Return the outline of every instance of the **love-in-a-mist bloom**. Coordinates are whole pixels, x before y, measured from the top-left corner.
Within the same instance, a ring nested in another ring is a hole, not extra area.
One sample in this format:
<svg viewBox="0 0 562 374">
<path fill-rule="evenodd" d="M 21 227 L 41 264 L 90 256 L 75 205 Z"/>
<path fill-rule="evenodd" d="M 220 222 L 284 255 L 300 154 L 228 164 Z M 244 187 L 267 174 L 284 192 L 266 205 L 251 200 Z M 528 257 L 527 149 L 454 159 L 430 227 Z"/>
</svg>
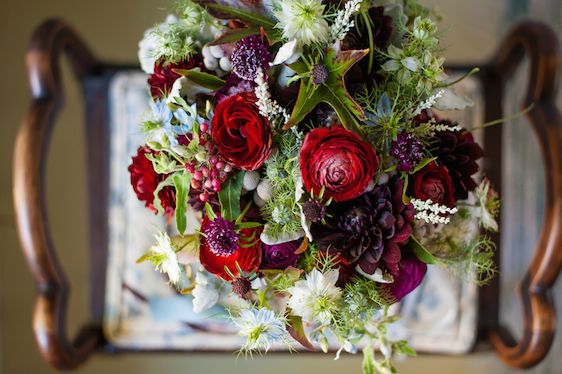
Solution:
<svg viewBox="0 0 562 374">
<path fill-rule="evenodd" d="M 267 352 L 273 344 L 287 341 L 287 333 L 285 328 L 285 324 L 281 319 L 277 317 L 273 311 L 266 308 L 259 309 L 254 308 L 250 309 L 245 309 L 236 317 L 232 319 L 239 329 L 239 335 L 248 338 L 242 349 L 248 351 L 263 351 Z"/>
<path fill-rule="evenodd" d="M 289 296 L 288 305 L 294 315 L 302 317 L 303 321 L 309 323 L 314 323 L 318 322 L 323 325 L 327 325 L 331 322 L 334 312 L 338 309 L 338 305 L 341 298 L 342 292 L 336 285 L 339 275 L 339 269 L 333 269 L 323 273 L 314 268 L 306 277 L 306 279 L 297 281 L 294 286 L 288 289 Z"/>
<path fill-rule="evenodd" d="M 155 267 L 156 270 L 167 275 L 171 284 L 177 285 L 180 282 L 181 270 L 178 260 L 175 248 L 168 234 L 164 232 L 160 232 L 155 235 L 156 240 L 156 244 L 152 246 L 147 254 L 144 255 L 145 259 L 151 261 Z"/>
<path fill-rule="evenodd" d="M 274 13 L 278 21 L 276 27 L 283 30 L 283 37 L 289 40 L 295 39 L 304 45 L 307 45 L 318 42 L 323 43 L 328 41 L 329 33 L 329 26 L 323 15 L 325 6 L 321 0 L 282 0 L 278 2 L 279 8 Z"/>
</svg>

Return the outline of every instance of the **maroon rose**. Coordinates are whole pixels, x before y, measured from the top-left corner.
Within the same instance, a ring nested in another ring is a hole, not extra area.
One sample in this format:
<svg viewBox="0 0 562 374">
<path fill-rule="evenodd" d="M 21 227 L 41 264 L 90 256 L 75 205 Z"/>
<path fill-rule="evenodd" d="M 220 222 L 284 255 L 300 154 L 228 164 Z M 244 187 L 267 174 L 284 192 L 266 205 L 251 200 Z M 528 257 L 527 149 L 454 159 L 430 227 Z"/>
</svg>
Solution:
<svg viewBox="0 0 562 374">
<path fill-rule="evenodd" d="M 260 266 L 261 269 L 278 269 L 282 270 L 292 266 L 295 267 L 299 256 L 295 253 L 302 241 L 301 239 L 287 242 L 273 245 L 262 244 L 262 262 Z"/>
<path fill-rule="evenodd" d="M 272 142 L 271 128 L 266 118 L 260 115 L 255 96 L 249 93 L 241 93 L 227 97 L 216 106 L 212 122 L 211 135 L 213 141 L 216 145 L 219 153 L 224 159 L 238 169 L 251 171 L 259 168 L 270 154 Z"/>
<path fill-rule="evenodd" d="M 364 141 L 356 134 L 339 126 L 334 126 L 330 128 L 317 128 L 310 131 L 305 137 L 300 154 L 300 170 L 304 186 L 309 191 L 314 190 L 316 194 L 325 187 L 324 197 L 331 197 L 338 202 L 350 200 L 362 194 L 374 177 L 379 165 L 379 160 L 372 145 Z"/>
<path fill-rule="evenodd" d="M 159 174 L 154 171 L 152 163 L 145 155 L 156 155 L 159 153 L 147 147 L 139 147 L 136 156 L 132 156 L 132 163 L 128 169 L 130 176 L 131 184 L 139 200 L 145 202 L 145 206 L 156 213 L 157 211 L 154 205 L 154 193 L 159 183 L 166 179 L 167 175 Z M 175 192 L 174 188 L 170 186 L 166 186 L 158 194 L 166 215 L 170 218 L 173 216 L 175 208 Z"/>
<path fill-rule="evenodd" d="M 201 55 L 196 55 L 189 59 L 171 64 L 164 64 L 160 61 L 155 62 L 154 71 L 148 79 L 151 94 L 154 99 L 160 99 L 166 97 L 171 91 L 173 85 L 176 80 L 182 76 L 172 70 L 177 69 L 184 69 L 188 70 L 197 67 L 203 68 L 202 59 Z"/>
<path fill-rule="evenodd" d="M 396 302 L 400 301 L 400 300 L 419 286 L 425 275 L 427 270 L 427 265 L 419 260 L 415 257 L 409 257 L 401 260 L 399 266 L 399 271 L 398 275 L 394 276 L 394 282 L 386 285 Z"/>
<path fill-rule="evenodd" d="M 455 203 L 453 182 L 446 166 L 439 166 L 436 162 L 432 162 L 413 175 L 412 195 L 416 198 L 422 200 L 430 200 L 434 203 L 445 205 L 449 207 L 453 207 Z"/>
</svg>

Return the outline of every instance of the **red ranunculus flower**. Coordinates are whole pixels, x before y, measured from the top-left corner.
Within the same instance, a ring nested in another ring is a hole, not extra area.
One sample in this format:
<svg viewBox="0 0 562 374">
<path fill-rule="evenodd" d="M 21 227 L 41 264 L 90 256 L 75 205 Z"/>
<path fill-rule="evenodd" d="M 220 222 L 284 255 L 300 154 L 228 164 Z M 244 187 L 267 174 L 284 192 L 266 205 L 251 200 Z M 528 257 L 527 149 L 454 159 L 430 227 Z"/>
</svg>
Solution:
<svg viewBox="0 0 562 374">
<path fill-rule="evenodd" d="M 433 203 L 437 203 L 441 205 L 445 205 L 449 207 L 453 207 L 455 203 L 453 182 L 446 166 L 439 166 L 436 162 L 432 162 L 413 175 L 412 195 L 416 198 L 422 200 L 426 200 L 431 199 Z"/>
<path fill-rule="evenodd" d="M 154 99 L 162 98 L 170 93 L 174 83 L 181 75 L 173 71 L 175 69 L 184 69 L 188 70 L 197 67 L 203 68 L 202 58 L 201 55 L 196 55 L 191 58 L 177 63 L 162 65 L 161 61 L 156 61 L 154 68 L 154 72 L 148 79 L 148 83 L 150 87 L 151 94 Z"/>
<path fill-rule="evenodd" d="M 136 156 L 132 156 L 132 163 L 129 168 L 131 184 L 139 200 L 144 201 L 146 207 L 155 212 L 157 211 L 153 204 L 154 200 L 154 192 L 160 182 L 166 179 L 167 175 L 159 174 L 154 171 L 151 161 L 146 158 L 147 154 L 157 155 L 159 153 L 147 147 L 139 147 Z M 158 194 L 166 215 L 169 217 L 173 216 L 175 208 L 175 192 L 174 188 L 170 186 L 166 186 Z"/>
<path fill-rule="evenodd" d="M 339 126 L 328 128 L 317 128 L 310 131 L 305 137 L 300 154 L 300 168 L 304 186 L 309 191 L 314 190 L 317 194 L 324 186 L 325 190 L 324 196 L 331 197 L 338 202 L 352 199 L 362 194 L 373 179 L 378 168 L 379 160 L 372 145 L 364 141 L 356 134 Z"/>
<path fill-rule="evenodd" d="M 236 278 L 240 275 L 238 270 L 238 266 L 244 273 L 249 273 L 257 271 L 262 259 L 262 253 L 261 244 L 258 240 L 253 246 L 247 248 L 239 246 L 240 234 L 249 237 L 255 232 L 255 236 L 259 237 L 259 229 L 243 229 L 238 232 L 235 231 L 234 222 L 228 221 L 219 216 L 211 221 L 207 216 L 202 220 L 201 230 L 202 234 L 199 251 L 201 264 L 207 271 L 219 277 L 228 281 L 234 280 L 225 269 L 225 266 Z"/>
<path fill-rule="evenodd" d="M 211 135 L 220 155 L 227 161 L 240 170 L 255 170 L 261 166 L 270 154 L 272 142 L 271 128 L 266 118 L 260 115 L 258 107 L 255 103 L 256 99 L 254 95 L 249 93 L 240 93 L 226 98 L 217 105 L 212 122 Z"/>
</svg>

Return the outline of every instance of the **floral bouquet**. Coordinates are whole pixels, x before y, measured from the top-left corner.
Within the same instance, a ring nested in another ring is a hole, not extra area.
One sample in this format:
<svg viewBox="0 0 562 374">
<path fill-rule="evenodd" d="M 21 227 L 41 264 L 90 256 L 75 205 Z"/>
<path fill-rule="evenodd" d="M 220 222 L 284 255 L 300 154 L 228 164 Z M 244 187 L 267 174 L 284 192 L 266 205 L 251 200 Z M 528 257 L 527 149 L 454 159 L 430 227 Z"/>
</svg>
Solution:
<svg viewBox="0 0 562 374">
<path fill-rule="evenodd" d="M 328 351 L 331 344 L 353 354 L 363 346 L 365 373 L 394 371 L 390 356 L 415 353 L 404 340 L 393 340 L 386 336 L 386 325 L 397 319 L 388 309 L 416 288 L 425 276 L 428 264 L 448 267 L 481 284 L 494 275 L 493 244 L 486 236 L 468 228 L 477 221 L 483 230 L 497 230 L 498 198 L 487 180 L 475 181 L 483 151 L 466 128 L 449 120 L 439 111 L 460 110 L 472 104 L 468 98 L 456 94 L 452 87 L 455 82 L 445 75 L 434 13 L 412 0 L 272 0 L 268 2 L 222 2 L 181 0 L 166 21 L 148 30 L 140 43 L 139 60 L 149 78 L 152 112 L 140 126 L 147 139 L 129 166 L 132 187 L 145 206 L 176 224 L 165 232 L 156 234 L 156 243 L 139 261 L 150 261 L 183 294 L 192 294 L 194 311 L 201 312 L 217 304 L 223 306 L 240 335 L 247 338 L 240 352 L 251 353 L 298 342 L 306 348 Z M 187 214 L 197 213 L 200 225 L 187 235 Z"/>
</svg>

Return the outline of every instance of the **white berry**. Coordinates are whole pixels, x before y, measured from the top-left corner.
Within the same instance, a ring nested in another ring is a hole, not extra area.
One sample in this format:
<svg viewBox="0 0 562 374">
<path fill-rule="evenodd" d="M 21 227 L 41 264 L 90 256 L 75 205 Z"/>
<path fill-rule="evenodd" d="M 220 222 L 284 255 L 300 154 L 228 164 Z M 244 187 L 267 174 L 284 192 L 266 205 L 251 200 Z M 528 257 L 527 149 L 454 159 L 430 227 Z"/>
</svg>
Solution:
<svg viewBox="0 0 562 374">
<path fill-rule="evenodd" d="M 223 57 L 224 56 L 224 52 L 222 48 L 219 46 L 210 46 L 209 49 L 211 55 L 217 59 L 219 59 Z"/>
<path fill-rule="evenodd" d="M 214 58 L 204 58 L 203 62 L 204 62 L 205 67 L 209 70 L 213 70 L 217 69 L 218 65 L 218 61 Z"/>
<path fill-rule="evenodd" d="M 249 171 L 244 174 L 243 184 L 243 188 L 249 191 L 255 190 L 260 180 L 260 176 L 258 172 L 254 171 Z"/>
<path fill-rule="evenodd" d="M 262 180 L 257 186 L 256 191 L 258 195 L 263 201 L 267 201 L 271 199 L 272 197 L 272 188 L 271 183 L 267 180 Z"/>
<path fill-rule="evenodd" d="M 256 191 L 253 195 L 253 200 L 256 205 L 259 208 L 263 208 L 261 207 L 265 206 L 266 202 L 260 198 Z"/>
<path fill-rule="evenodd" d="M 222 57 L 219 61 L 219 64 L 220 68 L 226 72 L 229 72 L 231 69 L 231 62 L 229 58 L 225 56 L 226 57 Z"/>
</svg>

